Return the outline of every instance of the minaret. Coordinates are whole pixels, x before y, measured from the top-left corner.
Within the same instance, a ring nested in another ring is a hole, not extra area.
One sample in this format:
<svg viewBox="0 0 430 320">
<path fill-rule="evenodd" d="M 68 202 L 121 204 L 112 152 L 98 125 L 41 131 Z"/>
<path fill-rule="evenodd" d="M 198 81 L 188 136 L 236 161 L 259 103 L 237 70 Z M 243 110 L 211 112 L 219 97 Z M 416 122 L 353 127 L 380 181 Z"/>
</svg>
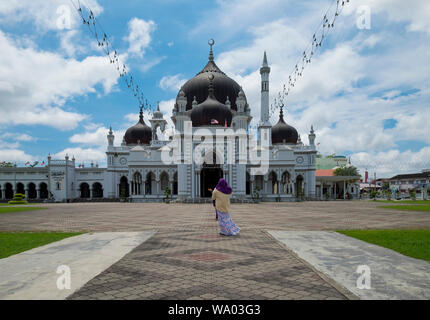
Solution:
<svg viewBox="0 0 430 320">
<path fill-rule="evenodd" d="M 107 136 L 108 142 L 108 146 L 113 146 L 114 140 L 114 136 L 112 130 L 111 126 L 109 132 Z"/>
<path fill-rule="evenodd" d="M 270 68 L 268 65 L 267 59 L 266 52 L 264 52 L 264 55 L 262 67 L 260 68 L 261 82 L 261 110 L 260 117 L 261 123 L 265 126 L 269 124 L 270 126 L 269 119 L 269 80 Z"/>
<path fill-rule="evenodd" d="M 308 136 L 309 140 L 310 147 L 311 146 L 313 146 L 314 148 L 315 144 L 315 140 L 316 136 L 314 132 L 313 125 L 311 125 L 311 130 Z"/>
<path fill-rule="evenodd" d="M 261 79 L 261 100 L 260 117 L 260 121 L 258 127 L 258 133 L 260 144 L 260 146 L 262 142 L 262 138 L 267 141 L 268 141 L 270 146 L 272 144 L 271 137 L 271 125 L 269 117 L 269 78 L 270 68 L 268 65 L 267 59 L 266 52 L 264 52 L 263 64 L 260 69 Z"/>
</svg>

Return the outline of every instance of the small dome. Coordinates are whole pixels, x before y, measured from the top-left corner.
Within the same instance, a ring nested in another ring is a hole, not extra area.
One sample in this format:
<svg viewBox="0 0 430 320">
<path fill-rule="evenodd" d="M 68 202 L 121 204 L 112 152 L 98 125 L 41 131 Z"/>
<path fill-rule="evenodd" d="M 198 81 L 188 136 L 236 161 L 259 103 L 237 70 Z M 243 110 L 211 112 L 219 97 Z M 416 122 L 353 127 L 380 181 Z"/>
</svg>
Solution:
<svg viewBox="0 0 430 320">
<path fill-rule="evenodd" d="M 298 133 L 296 129 L 290 125 L 286 124 L 283 118 L 283 107 L 281 106 L 280 114 L 278 123 L 276 125 L 272 127 L 272 144 L 282 143 L 287 144 L 287 143 L 292 144 L 297 144 L 298 137 Z"/>
<path fill-rule="evenodd" d="M 124 136 L 124 140 L 127 145 L 142 143 L 140 144 L 150 144 L 152 139 L 152 131 L 150 127 L 146 125 L 143 119 L 143 115 L 142 108 L 140 108 L 140 110 L 139 121 L 133 126 L 129 128 L 126 132 Z"/>
<path fill-rule="evenodd" d="M 232 117 L 231 111 L 228 107 L 217 100 L 214 94 L 214 87 L 213 82 L 214 76 L 210 74 L 209 79 L 209 93 L 206 100 L 194 107 L 191 112 L 191 118 L 193 127 L 213 125 L 212 120 L 215 120 L 219 123 L 214 123 L 216 124 L 224 126 L 226 122 L 228 127 L 231 125 Z"/>
</svg>

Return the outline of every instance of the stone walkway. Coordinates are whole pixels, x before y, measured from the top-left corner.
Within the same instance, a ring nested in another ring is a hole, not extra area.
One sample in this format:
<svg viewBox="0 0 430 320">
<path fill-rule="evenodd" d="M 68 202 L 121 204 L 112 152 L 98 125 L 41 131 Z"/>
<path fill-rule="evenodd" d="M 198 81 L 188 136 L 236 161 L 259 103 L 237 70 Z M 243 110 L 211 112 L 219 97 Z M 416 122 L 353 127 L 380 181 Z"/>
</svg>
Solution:
<svg viewBox="0 0 430 320">
<path fill-rule="evenodd" d="M 368 201 L 346 201 L 322 202 L 285 203 L 235 204 L 231 205 L 231 215 L 241 230 L 240 236 L 231 238 L 220 236 L 212 204 L 109 203 L 44 204 L 45 210 L 26 212 L 5 213 L 0 215 L 0 231 L 72 231 L 95 232 L 137 232 L 158 230 L 156 234 L 112 265 L 106 265 L 106 269 L 69 297 L 71 299 L 272 299 L 356 299 L 351 292 L 324 275 L 269 234 L 264 230 L 316 230 L 396 228 L 430 228 L 430 214 L 423 212 L 405 212 L 378 208 L 379 204 Z"/>
<path fill-rule="evenodd" d="M 69 238 L 11 256 L 0 260 L 0 299 L 64 299 L 91 279 L 120 259 L 134 248 L 153 235 L 153 232 L 113 232 L 107 233 L 85 234 Z M 57 283 L 58 278 L 64 274 L 64 268 L 57 274 L 57 268 L 61 266 L 68 266 L 70 271 L 70 289 L 58 290 Z"/>
<path fill-rule="evenodd" d="M 196 229 L 174 229 L 161 231 L 128 254 L 118 262 L 87 283 L 84 287 L 73 294 L 69 299 L 204 299 L 209 300 L 230 299 L 346 299 L 353 296 L 323 279 L 310 267 L 292 254 L 266 233 L 260 230 L 242 230 L 240 236 L 234 237 L 221 236 L 213 220 L 212 225 Z"/>
<path fill-rule="evenodd" d="M 290 248 L 299 256 L 311 264 L 317 269 L 336 281 L 362 299 L 399 299 L 403 300 L 412 299 L 430 299 L 430 262 L 408 257 L 391 250 L 334 232 L 312 231 L 269 231 L 270 234 Z M 358 289 L 357 280 L 360 275 L 357 271 L 357 266 L 368 266 L 370 273 L 370 289 Z"/>
</svg>

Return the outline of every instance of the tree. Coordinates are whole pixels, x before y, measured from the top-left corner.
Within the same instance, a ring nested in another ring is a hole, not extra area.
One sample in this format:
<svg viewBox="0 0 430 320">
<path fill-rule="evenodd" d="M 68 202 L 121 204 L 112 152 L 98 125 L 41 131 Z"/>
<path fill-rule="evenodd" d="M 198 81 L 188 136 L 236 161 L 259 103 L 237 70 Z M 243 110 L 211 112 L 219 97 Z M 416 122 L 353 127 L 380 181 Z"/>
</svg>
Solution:
<svg viewBox="0 0 430 320">
<path fill-rule="evenodd" d="M 334 170 L 334 175 L 337 176 L 360 176 L 360 175 L 357 168 L 353 166 L 341 166 L 343 167 L 339 167 Z"/>
</svg>

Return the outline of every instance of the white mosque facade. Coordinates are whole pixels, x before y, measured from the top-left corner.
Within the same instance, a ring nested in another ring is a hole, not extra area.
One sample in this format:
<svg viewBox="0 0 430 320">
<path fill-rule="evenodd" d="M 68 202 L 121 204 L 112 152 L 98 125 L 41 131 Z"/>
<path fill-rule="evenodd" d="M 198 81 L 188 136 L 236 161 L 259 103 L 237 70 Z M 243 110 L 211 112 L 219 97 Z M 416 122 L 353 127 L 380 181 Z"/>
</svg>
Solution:
<svg viewBox="0 0 430 320">
<path fill-rule="evenodd" d="M 250 132 L 249 125 L 252 118 L 246 96 L 240 85 L 221 71 L 215 63 L 211 48 L 208 63 L 196 76 L 185 83 L 180 90 L 173 107 L 172 118 L 176 131 L 176 136 L 164 141 L 157 132 L 166 130 L 166 121 L 158 108 L 149 120 L 151 127 L 144 123 L 142 108 L 137 123 L 126 131 L 120 146 L 114 146 L 115 136 L 111 128 L 107 136 L 107 166 L 103 168 L 93 165 L 86 167 L 77 167 L 75 158 L 55 159 L 48 157 L 48 166 L 30 168 L 22 167 L 0 168 L 0 201 L 12 198 L 14 193 L 24 193 L 29 200 L 51 199 L 65 202 L 95 200 L 112 201 L 123 199 L 133 202 L 163 201 L 166 196 L 166 188 L 170 190 L 171 198 L 180 201 L 198 202 L 210 196 L 209 188 L 213 188 L 222 176 L 233 187 L 233 201 L 246 201 L 258 198 L 264 201 L 294 201 L 300 199 L 312 199 L 321 195 L 316 194 L 315 161 L 316 152 L 314 129 L 308 134 L 309 144 L 305 145 L 301 140 L 296 129 L 285 123 L 281 107 L 278 122 L 273 126 L 269 120 L 269 68 L 265 52 L 261 69 L 261 110 L 256 143 Z M 224 136 L 217 139 L 216 132 L 222 132 Z M 250 158 L 253 152 L 260 162 Z M 213 134 L 213 139 L 208 138 Z"/>
</svg>

